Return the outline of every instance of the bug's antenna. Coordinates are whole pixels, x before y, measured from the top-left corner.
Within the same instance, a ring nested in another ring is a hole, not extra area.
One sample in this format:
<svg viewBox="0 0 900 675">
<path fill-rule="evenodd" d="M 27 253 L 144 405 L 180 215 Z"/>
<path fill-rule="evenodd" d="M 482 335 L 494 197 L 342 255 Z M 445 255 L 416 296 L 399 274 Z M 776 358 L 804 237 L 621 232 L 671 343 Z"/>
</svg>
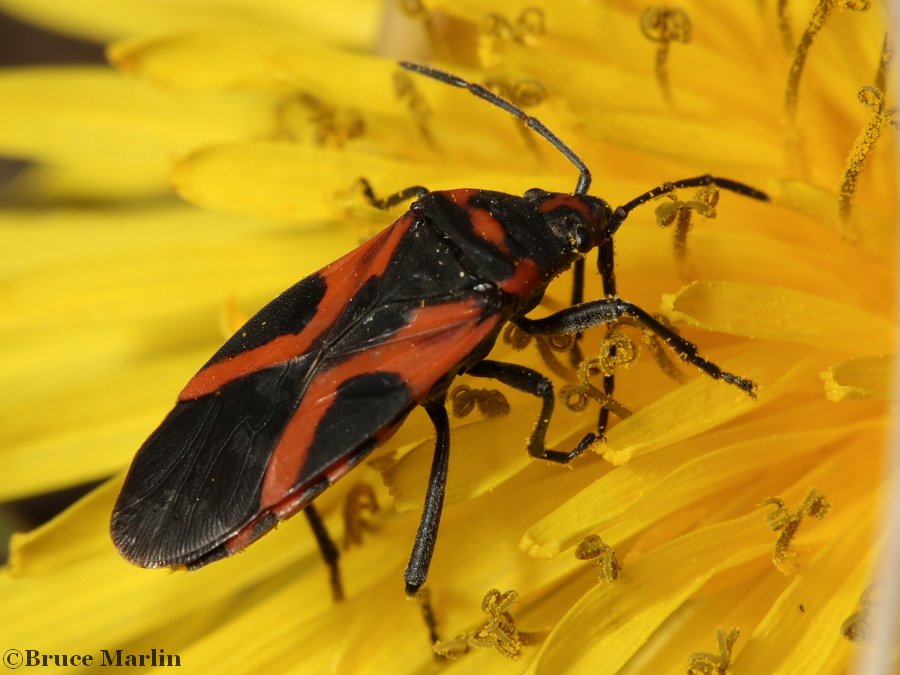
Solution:
<svg viewBox="0 0 900 675">
<path fill-rule="evenodd" d="M 537 119 L 528 115 L 518 107 L 478 84 L 469 82 L 461 78 L 435 68 L 405 61 L 400 61 L 399 65 L 405 69 L 457 87 L 462 88 L 519 118 L 530 128 L 547 141 L 564 155 L 580 172 L 575 194 L 587 194 L 592 178 L 589 170 L 583 161 L 556 135 Z"/>
</svg>

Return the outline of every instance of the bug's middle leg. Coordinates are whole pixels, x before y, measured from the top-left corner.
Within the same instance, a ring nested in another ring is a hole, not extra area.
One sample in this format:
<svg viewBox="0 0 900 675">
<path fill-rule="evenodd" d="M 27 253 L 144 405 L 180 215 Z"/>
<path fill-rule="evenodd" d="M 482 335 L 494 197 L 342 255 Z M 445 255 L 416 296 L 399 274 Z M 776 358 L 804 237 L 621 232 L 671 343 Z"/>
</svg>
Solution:
<svg viewBox="0 0 900 675">
<path fill-rule="evenodd" d="M 386 210 L 404 201 L 414 198 L 420 197 L 430 191 L 422 186 L 411 186 L 389 195 L 383 198 L 379 198 L 375 193 L 369 181 L 362 177 L 357 180 L 367 202 L 372 206 L 379 209 Z"/>
<path fill-rule="evenodd" d="M 575 449 L 567 452 L 546 448 L 546 434 L 552 415 L 555 402 L 552 382 L 542 374 L 535 370 L 521 365 L 488 360 L 483 360 L 468 370 L 467 375 L 494 379 L 513 388 L 535 396 L 542 400 L 542 409 L 528 443 L 529 454 L 536 458 L 543 459 L 566 465 L 584 452 L 598 437 L 592 433 L 585 436 Z"/>
</svg>

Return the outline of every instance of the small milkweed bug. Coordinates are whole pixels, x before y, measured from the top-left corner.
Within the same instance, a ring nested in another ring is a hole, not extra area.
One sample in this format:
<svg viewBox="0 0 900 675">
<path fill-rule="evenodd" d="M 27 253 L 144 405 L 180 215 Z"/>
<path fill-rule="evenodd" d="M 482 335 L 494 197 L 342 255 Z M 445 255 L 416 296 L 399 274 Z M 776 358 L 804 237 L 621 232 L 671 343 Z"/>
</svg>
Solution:
<svg viewBox="0 0 900 675">
<path fill-rule="evenodd" d="M 696 347 L 642 309 L 616 296 L 612 237 L 633 208 L 678 188 L 713 185 L 765 202 L 767 195 L 739 182 L 707 175 L 661 184 L 613 210 L 605 200 L 587 194 L 592 177 L 585 163 L 544 124 L 485 88 L 431 67 L 402 62 L 402 68 L 466 90 L 515 116 L 565 156 L 580 172 L 574 194 L 531 189 L 521 196 L 479 189 L 431 191 L 417 185 L 379 201 L 366 182 L 364 191 L 370 202 L 385 209 L 415 196 L 410 209 L 385 230 L 335 262 L 295 284 L 263 308 L 229 339 L 185 386 L 170 413 L 137 452 L 110 520 L 112 538 L 121 555 L 140 566 L 197 568 L 240 551 L 288 517 L 304 510 L 331 571 L 334 597 L 341 598 L 338 553 L 311 502 L 391 436 L 415 406 L 423 406 L 436 430 L 435 452 L 421 520 L 405 574 L 406 591 L 413 596 L 425 582 L 441 517 L 450 448 L 450 433 L 445 401 L 449 385 L 460 373 L 496 380 L 541 399 L 542 409 L 527 446 L 533 457 L 567 464 L 604 434 L 608 411 L 602 407 L 597 428 L 569 452 L 545 447 L 545 436 L 555 404 L 551 381 L 535 369 L 486 358 L 507 321 L 532 335 L 570 335 L 626 317 L 638 321 L 668 343 L 683 360 L 753 396 L 754 384 L 701 357 Z M 539 320 L 528 318 L 554 277 L 574 266 L 573 305 Z M 605 298 L 583 302 L 584 256 L 595 247 Z M 611 394 L 614 379 L 605 377 L 604 389 Z"/>
</svg>

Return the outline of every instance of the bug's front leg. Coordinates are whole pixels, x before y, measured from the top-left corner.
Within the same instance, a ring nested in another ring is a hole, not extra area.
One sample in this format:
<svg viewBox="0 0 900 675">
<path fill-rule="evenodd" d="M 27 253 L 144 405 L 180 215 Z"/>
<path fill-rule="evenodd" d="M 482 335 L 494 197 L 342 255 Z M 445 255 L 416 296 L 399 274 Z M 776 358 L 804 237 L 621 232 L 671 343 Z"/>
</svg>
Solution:
<svg viewBox="0 0 900 675">
<path fill-rule="evenodd" d="M 601 278 L 603 295 L 605 299 L 617 296 L 614 260 L 614 242 L 611 234 L 605 233 L 598 245 L 597 252 L 597 268 Z M 597 437 L 604 437 L 609 421 L 610 409 L 605 406 L 601 406 L 598 416 Z M 611 374 L 603 376 L 603 392 L 607 400 L 612 398 L 615 387 L 615 376 Z M 583 303 L 572 303 L 573 307 Z"/>
<path fill-rule="evenodd" d="M 428 189 L 422 186 L 411 186 L 396 192 L 383 198 L 377 197 L 369 181 L 365 178 L 361 177 L 358 182 L 365 198 L 368 203 L 378 209 L 387 210 L 400 203 L 407 200 L 420 197 L 429 192 Z"/>
<path fill-rule="evenodd" d="M 526 333 L 541 335 L 571 334 L 581 332 L 597 326 L 608 324 L 622 317 L 628 317 L 637 321 L 655 333 L 673 349 L 679 357 L 699 368 L 709 376 L 736 386 L 755 399 L 755 384 L 750 380 L 725 371 L 714 363 L 700 356 L 697 346 L 679 335 L 639 307 L 618 297 L 611 297 L 574 306 L 540 319 L 519 318 L 514 323 Z"/>
<path fill-rule="evenodd" d="M 555 402 L 552 382 L 536 370 L 520 365 L 488 360 L 483 360 L 468 370 L 467 374 L 473 376 L 494 379 L 513 388 L 535 396 L 542 400 L 541 412 L 528 443 L 528 451 L 531 456 L 563 464 L 567 464 L 580 455 L 598 438 L 595 434 L 588 434 L 573 450 L 566 452 L 546 448 L 546 434 L 552 415 Z"/>
<path fill-rule="evenodd" d="M 679 335 L 639 307 L 616 296 L 595 301 L 582 303 L 540 319 L 518 318 L 514 323 L 525 332 L 537 335 L 552 335 L 580 333 L 594 327 L 611 323 L 622 317 L 629 317 L 639 322 L 661 338 L 684 360 L 696 366 L 709 376 L 736 386 L 755 399 L 755 384 L 750 380 L 725 371 L 714 363 L 700 356 L 697 346 Z M 575 450 L 584 449 L 604 434 L 609 412 L 603 407 L 598 422 L 598 431 L 586 435 Z M 610 394 L 614 383 L 610 376 L 604 379 L 604 392 Z"/>
<path fill-rule="evenodd" d="M 602 237 L 597 246 L 597 267 L 602 283 L 602 291 L 605 298 L 616 296 L 617 292 L 614 259 L 614 242 L 612 236 L 604 232 Z M 585 258 L 579 258 L 573 266 L 573 285 L 570 306 L 576 306 L 584 303 L 585 263 Z M 575 343 L 571 353 L 571 362 L 573 367 L 578 367 L 584 357 L 580 345 L 582 335 L 579 331 L 575 337 Z M 609 419 L 609 409 L 603 405 L 600 409 L 598 417 L 597 434 L 601 438 L 605 433 Z M 603 393 L 607 398 L 611 398 L 614 392 L 615 384 L 615 375 L 608 375 L 603 377 Z"/>
</svg>

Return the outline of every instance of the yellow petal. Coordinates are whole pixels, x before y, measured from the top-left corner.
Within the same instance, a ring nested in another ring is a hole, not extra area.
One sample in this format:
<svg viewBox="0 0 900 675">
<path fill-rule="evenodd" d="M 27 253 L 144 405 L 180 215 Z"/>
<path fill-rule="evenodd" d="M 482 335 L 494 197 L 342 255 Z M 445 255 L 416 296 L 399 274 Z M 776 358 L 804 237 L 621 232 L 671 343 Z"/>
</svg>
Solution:
<svg viewBox="0 0 900 675">
<path fill-rule="evenodd" d="M 243 30 L 229 33 L 203 32 L 129 39 L 115 44 L 108 51 L 110 61 L 125 72 L 154 83 L 164 89 L 178 91 L 255 89 L 279 92 L 286 96 L 301 91 L 335 105 L 364 107 L 367 111 L 396 112 L 402 109 L 392 91 L 392 74 L 399 69 L 395 62 L 328 46 L 304 33 L 293 33 L 277 38 L 269 31 Z M 334 72 L 342 72 L 340 79 L 333 76 Z M 330 64 L 326 70 L 319 66 L 324 63 Z"/>
<path fill-rule="evenodd" d="M 103 478 L 121 469 L 174 403 L 177 392 L 209 355 L 210 348 L 173 356 L 149 359 L 138 365 L 90 378 L 89 382 L 78 381 L 55 387 L 52 392 L 22 393 L 19 400 L 4 403 L 7 422 L 0 433 L 0 451 L 6 474 L 0 486 L 0 498 L 7 500 L 25 497 Z M 22 349 L 15 349 L 16 358 L 27 358 L 29 354 Z M 85 348 L 81 357 L 90 358 L 91 352 Z M 72 341 L 70 348 L 78 348 L 78 342 Z M 41 349 L 48 350 L 51 346 L 41 343 Z M 39 354 L 33 358 L 39 363 Z"/>
<path fill-rule="evenodd" d="M 463 167 L 447 168 L 440 164 L 392 159 L 381 154 L 346 149 L 338 153 L 327 147 L 294 143 L 258 141 L 208 147 L 189 155 L 176 164 L 172 177 L 173 187 L 186 199 L 210 209 L 299 222 L 316 222 L 328 217 L 364 220 L 376 231 L 385 228 L 394 218 L 365 204 L 357 181 L 365 177 L 381 197 L 414 184 L 433 188 L 456 188 L 478 184 L 500 189 L 521 182 L 484 170 L 474 170 Z"/>
<path fill-rule="evenodd" d="M 57 164 L 103 166 L 108 171 L 130 172 L 136 170 L 143 176 L 151 169 L 157 172 L 162 188 L 168 165 L 175 156 L 200 145 L 263 133 L 271 128 L 270 101 L 256 96 L 198 94 L 187 99 L 158 91 L 143 83 L 124 80 L 113 72 L 99 68 L 58 68 L 7 70 L 0 74 L 0 96 L 5 102 L 0 111 L 0 149 L 5 154 Z"/>
<path fill-rule="evenodd" d="M 360 234 L 352 229 L 312 233 L 256 221 L 213 214 L 203 214 L 178 204 L 116 214 L 115 219 L 85 216 L 66 210 L 34 219 L 22 211 L 0 230 L 11 251 L 21 252 L 10 270 L 11 281 L 3 290 L 8 309 L 0 318 L 0 329 L 15 330 L 53 326 L 121 328 L 127 322 L 141 323 L 150 317 L 177 322 L 205 304 L 213 320 L 208 326 L 214 336 L 218 331 L 218 313 L 227 296 L 237 293 L 243 302 L 248 297 L 258 307 L 292 283 L 338 257 L 357 242 Z M 29 247 L 30 240 L 23 231 L 23 223 L 40 230 L 47 245 L 37 250 Z M 72 260 L 68 254 L 75 246 L 90 264 Z M 76 221 L 83 229 L 71 227 Z"/>
<path fill-rule="evenodd" d="M 599 584 L 585 594 L 559 623 L 541 649 L 535 673 L 583 672 L 615 673 L 640 647 L 652 632 L 689 597 L 712 577 L 749 561 L 763 558 L 771 548 L 764 523 L 757 516 L 746 517 L 700 529 L 670 542 L 625 567 L 615 584 Z"/>
<path fill-rule="evenodd" d="M 140 570 L 118 557 L 109 538 L 108 525 L 114 497 L 122 478 L 105 485 L 98 494 L 34 532 L 15 538 L 12 548 L 13 567 L 0 572 L 0 585 L 6 607 L 19 618 L 4 627 L 4 636 L 12 643 L 26 644 L 40 634 L 42 650 L 99 654 L 100 649 L 132 644 L 143 636 L 151 637 L 161 630 L 173 639 L 166 647 L 175 652 L 197 628 L 190 617 L 210 616 L 226 604 L 234 588 L 249 590 L 308 555 L 311 564 L 319 553 L 309 535 L 291 537 L 288 531 L 242 556 L 194 573 Z M 325 585 L 305 597 L 301 614 L 314 615 L 331 605 Z M 185 634 L 171 629 L 183 619 L 187 621 Z M 65 593 L 73 585 L 92 592 Z M 282 529 L 291 530 L 304 523 L 299 521 Z M 51 635 L 44 630 L 47 625 L 55 626 Z M 122 602 L 133 611 L 121 612 Z"/>
<path fill-rule="evenodd" d="M 772 195 L 777 201 L 813 218 L 817 222 L 830 227 L 838 233 L 843 232 L 843 227 L 838 218 L 838 198 L 835 192 L 802 181 L 782 180 L 773 184 Z M 855 204 L 852 223 L 858 234 L 855 245 L 862 247 L 865 251 L 884 259 L 892 260 L 895 255 L 896 230 L 892 219 L 877 215 L 865 208 L 865 204 Z"/>
<path fill-rule="evenodd" d="M 729 282 L 693 282 L 677 293 L 663 296 L 663 312 L 672 320 L 684 322 L 696 327 L 755 338 L 790 341 L 817 347 L 850 352 L 888 350 L 892 344 L 894 329 L 890 322 L 857 306 L 785 288 Z"/>
<path fill-rule="evenodd" d="M 393 181 L 389 178 L 403 173 L 404 164 L 390 161 L 383 157 L 353 152 L 337 154 L 328 149 L 315 146 L 273 142 L 256 142 L 210 147 L 192 154 L 177 163 L 172 176 L 173 187 L 186 199 L 208 208 L 285 220 L 315 222 L 335 214 L 334 200 L 340 191 L 353 193 L 358 177 L 366 177 L 374 186 L 389 186 Z M 358 188 L 354 190 L 358 204 L 364 203 Z"/>
<path fill-rule="evenodd" d="M 124 72 L 149 81 L 161 87 L 174 90 L 219 89 L 258 87 L 274 88 L 277 82 L 274 59 L 282 45 L 269 45 L 262 35 L 258 38 L 240 32 L 232 34 L 180 34 L 175 36 L 134 38 L 114 44 L 107 51 L 109 61 Z"/>
<path fill-rule="evenodd" d="M 725 360 L 709 355 L 712 359 L 730 371 L 753 380 L 759 385 L 758 402 L 733 386 L 703 375 L 650 403 L 619 423 L 608 432 L 606 445 L 602 452 L 604 459 L 616 465 L 623 464 L 636 457 L 714 427 L 748 412 L 756 407 L 776 400 L 805 377 L 809 377 L 814 365 L 791 348 L 774 352 L 766 345 L 748 345 L 739 357 Z"/>
<path fill-rule="evenodd" d="M 594 172 L 594 193 L 618 205 L 660 182 L 711 171 L 774 192 L 775 203 L 757 203 L 723 192 L 716 223 L 694 218 L 685 256 L 677 260 L 648 203 L 616 234 L 616 265 L 621 296 L 648 309 L 693 278 L 802 293 L 877 318 L 883 337 L 856 326 L 858 314 L 845 314 L 851 349 L 797 331 L 798 315 L 753 340 L 685 328 L 705 357 L 759 383 L 758 402 L 696 373 L 685 387 L 668 380 L 647 355 L 617 377 L 615 396 L 636 413 L 609 430 L 608 461 L 593 451 L 567 467 L 529 460 L 525 448 L 539 402 L 517 394 L 507 419 L 454 419 L 449 492 L 429 583 L 441 630 L 451 636 L 479 625 L 481 599 L 491 586 L 520 592 L 513 612 L 520 630 L 556 630 L 543 646 L 528 646 L 516 664 L 483 649 L 446 668 L 474 672 L 685 672 L 690 651 L 715 651 L 715 625 L 741 627 L 732 671 L 742 670 L 742 656 L 759 672 L 845 672 L 854 649 L 839 637 L 839 621 L 855 609 L 866 564 L 880 548 L 872 515 L 885 474 L 880 450 L 891 413 L 883 398 L 838 407 L 821 395 L 824 369 L 841 396 L 879 391 L 884 368 L 868 380 L 861 359 L 893 349 L 896 183 L 890 138 L 885 137 L 864 167 L 854 204 L 855 244 L 841 243 L 834 190 L 847 153 L 870 113 L 852 95 L 875 77 L 885 24 L 879 2 L 866 13 L 836 11 L 810 50 L 799 100 L 802 147 L 786 163 L 781 110 L 785 69 L 772 3 L 688 2 L 693 42 L 671 45 L 668 61 L 673 103 L 666 105 L 654 67 L 660 46 L 641 36 L 640 3 L 444 0 L 390 3 L 397 21 L 381 27 L 378 0 L 337 0 L 326 5 L 285 0 L 83 1 L 5 0 L 5 5 L 64 28 L 120 39 L 113 56 L 140 81 L 105 87 L 50 69 L 19 89 L 0 83 L 0 147 L 46 164 L 7 189 L 23 208 L 4 210 L 0 332 L 1 465 L 4 479 L 36 490 L 123 465 L 188 375 L 222 341 L 221 317 L 227 307 L 244 316 L 295 280 L 344 252 L 395 217 L 367 206 L 351 186 L 363 174 L 381 195 L 406 187 L 573 190 L 576 174 L 568 161 L 509 115 L 455 87 L 409 74 L 412 89 L 398 97 L 388 54 L 421 54 L 421 37 L 446 69 L 481 84 L 500 78 L 516 99 L 522 79 L 547 91 L 542 103 L 522 105 L 572 146 Z M 106 529 L 118 478 L 39 532 L 15 539 L 13 572 L 0 572 L 9 641 L 61 652 L 161 645 L 183 655 L 186 669 L 207 672 L 426 672 L 434 667 L 418 608 L 403 597 L 403 573 L 419 514 L 390 508 L 389 488 L 404 509 L 421 501 L 433 451 L 429 419 L 418 409 L 372 460 L 388 479 L 363 544 L 341 552 L 348 602 L 333 607 L 321 558 L 302 518 L 293 519 L 243 553 L 191 574 L 134 570 L 113 552 Z M 793 507 L 815 485 L 834 505 L 826 520 L 802 522 L 795 541 L 797 573 L 788 579 L 772 563 L 775 539 L 759 501 L 774 494 Z M 568 554 L 538 561 L 516 548 L 525 531 L 541 556 L 569 549 L 586 532 L 613 541 L 623 569 L 617 582 L 599 585 L 595 567 Z M 217 215 L 163 198 L 174 162 L 215 158 L 186 173 L 196 203 L 257 218 Z M 340 534 L 341 509 L 350 481 L 377 481 L 373 468 L 363 464 L 316 501 L 332 533 Z M 578 415 L 559 409 L 550 428 L 551 443 L 567 448 L 596 423 L 596 409 Z M 532 35 L 486 35 L 486 14 L 514 23 L 528 7 L 539 7 L 547 31 Z M 567 306 L 571 276 L 556 281 L 539 313 Z M 548 372 L 532 347 L 518 354 L 499 344 L 495 355 Z M 583 336 L 586 356 L 598 350 L 599 329 Z M 591 273 L 585 298 L 603 297 L 597 274 Z M 790 3 L 795 41 L 806 16 Z M 57 209 L 50 200 L 74 198 L 78 208 Z M 731 318 L 748 322 L 743 304 Z"/>
<path fill-rule="evenodd" d="M 513 413 L 498 419 L 480 420 L 453 428 L 449 475 L 446 498 L 448 504 L 467 500 L 491 490 L 529 465 L 532 461 L 527 452 L 527 433 L 533 426 L 537 410 L 534 400 L 521 396 L 510 397 Z M 428 438 L 383 471 L 383 479 L 389 487 L 396 506 L 401 511 L 422 507 L 434 450 L 434 438 Z M 492 441 L 490 436 L 501 436 L 501 431 L 521 430 L 521 443 L 504 442 L 496 438 Z"/>
<path fill-rule="evenodd" d="M 586 132 L 595 138 L 614 142 L 635 150 L 689 162 L 695 166 L 713 167 L 716 171 L 733 173 L 735 169 L 727 163 L 730 154 L 723 155 L 721 148 L 740 146 L 741 166 L 754 170 L 762 170 L 778 166 L 781 160 L 781 149 L 764 137 L 755 137 L 740 130 L 732 130 L 711 125 L 704 121 L 677 118 L 667 114 L 634 112 L 628 113 L 606 113 L 587 115 Z"/>
<path fill-rule="evenodd" d="M 820 400 L 809 406 L 791 406 L 791 411 L 710 434 L 694 437 L 665 450 L 642 456 L 607 474 L 567 500 L 529 529 L 523 537 L 520 547 L 534 557 L 549 558 L 574 545 L 591 532 L 602 532 L 605 541 L 614 546 L 673 513 L 721 493 L 740 490 L 747 483 L 761 483 L 764 478 L 759 472 L 789 473 L 818 460 L 809 454 L 825 449 L 836 435 L 857 434 L 868 428 L 878 434 L 884 431 L 883 426 L 857 422 L 858 415 L 853 411 L 837 417 L 827 403 Z M 794 423 L 798 419 L 828 419 L 815 430 L 772 435 L 773 428 Z"/>
<path fill-rule="evenodd" d="M 852 524 L 818 551 L 805 568 L 796 576 L 788 589 L 782 593 L 747 641 L 739 656 L 739 663 L 746 672 L 813 673 L 848 665 L 855 655 L 854 646 L 841 635 L 841 624 L 858 609 L 860 595 L 871 581 L 880 545 L 873 546 L 872 535 L 876 498 L 862 498 L 854 510 Z"/>
<path fill-rule="evenodd" d="M 892 354 L 854 358 L 837 363 L 821 374 L 824 383 L 826 396 L 830 400 L 836 402 L 847 400 L 860 400 L 872 398 L 888 398 L 892 391 L 892 377 L 896 368 L 896 356 Z"/>
<path fill-rule="evenodd" d="M 236 299 L 247 315 L 310 272 L 338 257 L 358 241 L 358 231 L 308 233 L 231 217 L 199 213 L 183 204 L 106 211 L 105 216 L 73 209 L 31 212 L 6 210 L 0 233 L 8 257 L 3 288 L 4 313 L 0 317 L 0 397 L 7 421 L 0 429 L 0 453 L 7 471 L 0 492 L 7 499 L 106 476 L 123 466 L 170 406 L 180 388 L 224 340 L 219 318 L 228 298 Z M 33 246 L 38 232 L 43 245 Z"/>
<path fill-rule="evenodd" d="M 741 565 L 753 564 L 757 580 L 768 565 L 770 574 L 780 574 L 770 562 L 775 537 L 765 524 L 763 512 L 754 508 L 757 490 L 727 496 L 724 508 L 754 509 L 750 514 L 730 520 L 715 519 L 714 524 L 694 528 L 674 539 L 664 538 L 658 545 L 649 544 L 647 552 L 637 551 L 625 560 L 622 573 L 614 584 L 600 584 L 583 596 L 557 625 L 541 649 L 535 673 L 574 672 L 614 673 L 643 646 L 649 636 L 684 605 L 685 601 L 711 580 Z M 823 521 L 801 528 L 795 545 L 802 548 L 815 547 L 831 576 L 840 574 L 840 563 L 830 562 L 822 552 L 826 543 L 855 525 L 860 515 L 868 512 L 859 508 L 859 489 L 874 489 L 872 463 L 855 461 L 858 455 L 834 454 L 795 483 L 786 499 L 797 499 L 810 484 L 818 485 L 835 503 L 834 511 Z M 871 513 L 875 499 L 870 497 L 864 507 Z M 771 599 L 757 596 L 757 602 L 764 607 Z M 869 519 L 859 529 L 867 536 Z M 747 585 L 744 592 L 754 593 L 753 585 Z"/>
<path fill-rule="evenodd" d="M 165 181 L 165 168 L 158 165 L 132 165 L 128 171 L 111 171 L 109 166 L 103 165 L 54 166 L 33 164 L 15 176 L 0 188 L 0 197 L 12 204 L 83 203 L 98 203 L 147 199 L 169 191 Z"/>
<path fill-rule="evenodd" d="M 120 479 L 112 479 L 46 524 L 30 532 L 13 536 L 8 570 L 11 576 L 16 578 L 35 577 L 52 574 L 59 569 L 91 561 L 91 557 L 99 553 L 108 554 L 111 542 L 105 535 L 105 525 L 108 521 L 112 502 L 123 484 Z"/>
<path fill-rule="evenodd" d="M 240 30 L 249 26 L 263 27 L 273 32 L 313 32 L 344 46 L 361 48 L 371 45 L 376 35 L 377 19 L 382 9 L 379 3 L 371 0 L 337 0 L 326 5 L 314 5 L 274 0 L 251 2 L 247 0 L 231 0 L 225 3 L 185 2 L 170 5 L 149 0 L 132 0 L 125 4 L 112 0 L 89 0 L 61 5 L 50 0 L 2 0 L 2 7 L 7 11 L 62 32 L 69 32 L 98 41 L 139 34 L 177 32 L 198 29 Z"/>
</svg>

